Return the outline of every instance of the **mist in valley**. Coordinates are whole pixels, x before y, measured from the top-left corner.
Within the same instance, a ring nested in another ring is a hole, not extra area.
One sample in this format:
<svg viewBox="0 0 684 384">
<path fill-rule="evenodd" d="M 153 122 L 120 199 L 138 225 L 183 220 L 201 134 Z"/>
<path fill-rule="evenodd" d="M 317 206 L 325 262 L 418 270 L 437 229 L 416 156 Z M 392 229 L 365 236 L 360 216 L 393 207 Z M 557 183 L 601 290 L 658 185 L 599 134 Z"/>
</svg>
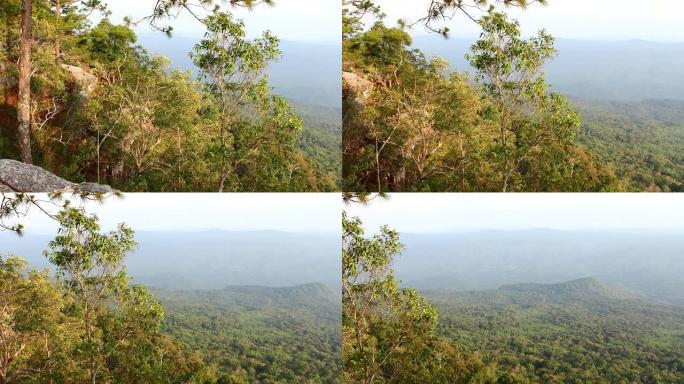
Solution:
<svg viewBox="0 0 684 384">
<path fill-rule="evenodd" d="M 396 276 L 407 286 L 425 290 L 463 291 L 496 289 L 504 285 L 533 283 L 544 284 L 556 284 L 584 278 L 594 278 L 603 283 L 618 284 L 652 299 L 673 304 L 684 305 L 684 238 L 684 233 L 649 230 L 607 230 L 581 231 L 538 229 L 512 231 L 490 230 L 441 234 L 419 234 L 403 233 L 401 238 L 406 247 L 404 255 L 395 261 Z"/>
</svg>

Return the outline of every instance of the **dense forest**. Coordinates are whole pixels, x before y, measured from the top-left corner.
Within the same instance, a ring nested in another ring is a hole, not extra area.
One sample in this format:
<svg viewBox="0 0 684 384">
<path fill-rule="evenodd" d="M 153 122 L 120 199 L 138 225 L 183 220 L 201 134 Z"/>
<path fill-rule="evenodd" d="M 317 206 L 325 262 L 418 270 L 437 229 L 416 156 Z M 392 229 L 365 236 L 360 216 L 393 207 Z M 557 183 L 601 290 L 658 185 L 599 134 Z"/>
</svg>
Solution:
<svg viewBox="0 0 684 384">
<path fill-rule="evenodd" d="M 267 31 L 253 39 L 246 38 L 245 24 L 220 8 L 213 8 L 203 2 L 164 0 L 150 5 L 149 15 L 129 21 L 130 25 L 114 25 L 109 20 L 107 7 L 98 0 L 83 1 L 11 0 L 0 4 L 0 33 L 3 37 L 0 52 L 0 152 L 4 158 L 11 158 L 38 165 L 73 182 L 99 182 L 125 191 L 320 191 L 336 189 L 338 177 L 330 154 L 320 154 L 336 144 L 327 137 L 312 132 L 300 139 L 304 122 L 285 97 L 272 94 L 266 68 L 281 56 L 278 38 Z M 173 16 L 179 12 L 191 12 L 206 28 L 204 38 L 187 53 L 198 70 L 196 78 L 190 72 L 172 69 L 167 58 L 151 54 L 137 43 L 134 25 L 144 23 L 163 33 L 171 34 Z M 255 6 L 263 1 L 230 1 L 227 6 Z M 206 13 L 196 13 L 202 4 L 208 8 Z"/>
<path fill-rule="evenodd" d="M 436 332 L 470 350 L 480 352 L 486 362 L 508 377 L 510 383 L 678 383 L 684 381 L 684 307 L 666 305 L 624 288 L 603 283 L 595 279 L 588 278 L 569 282 L 549 285 L 527 284 L 504 286 L 494 291 L 466 292 L 426 292 L 426 297 L 439 308 L 440 316 Z"/>
<path fill-rule="evenodd" d="M 479 5 L 466 2 L 433 2 L 428 16 L 420 20 L 436 32 L 447 35 L 449 30 L 431 27 L 430 19 L 447 20 L 457 12 L 467 12 L 481 28 L 480 37 L 470 46 L 465 63 L 471 71 L 457 70 L 448 62 L 438 57 L 430 57 L 415 47 L 407 28 L 416 26 L 401 20 L 398 27 L 386 26 L 381 8 L 368 2 L 349 1 L 344 11 L 343 56 L 343 165 L 344 190 L 356 191 L 680 191 L 683 179 L 680 171 L 682 134 L 681 119 L 673 120 L 679 102 L 646 101 L 638 105 L 643 115 L 620 112 L 633 108 L 634 104 L 570 100 L 551 90 L 543 71 L 557 54 L 553 37 L 543 31 L 529 38 L 522 38 L 519 24 L 485 2 Z M 534 2 L 503 2 L 510 6 L 528 5 Z"/>
<path fill-rule="evenodd" d="M 30 267 L 26 260 L 11 254 L 0 256 L 0 384 L 43 383 L 168 383 L 208 384 L 249 383 L 333 383 L 339 381 L 340 317 L 339 294 L 323 284 L 310 284 L 284 288 L 248 287 L 228 287 L 221 290 L 185 291 L 148 288 L 134 282 L 126 267 L 138 246 L 132 229 L 122 223 L 110 232 L 103 232 L 98 218 L 54 195 L 44 199 L 36 196 L 1 194 L 0 229 L 21 235 L 28 207 L 56 221 L 59 231 L 44 247 L 42 269 Z M 82 198 L 100 199 L 100 195 Z M 17 243 L 31 240 L 17 238 Z M 14 249 L 12 242 L 2 242 Z"/>
<path fill-rule="evenodd" d="M 202 354 L 207 362 L 220 372 L 233 372 L 234 383 L 338 383 L 340 379 L 340 295 L 323 284 L 308 284 L 284 288 L 272 288 L 252 286 L 228 287 L 222 290 L 200 291 L 153 290 L 166 309 L 166 317 L 161 330 L 189 348 Z"/>
<path fill-rule="evenodd" d="M 377 383 L 644 383 L 678 383 L 684 379 L 684 307 L 657 300 L 636 290 L 590 278 L 552 284 L 516 284 L 483 291 L 431 290 L 418 291 L 407 287 L 395 277 L 394 264 L 405 249 L 396 231 L 384 226 L 376 235 L 367 236 L 360 220 L 345 215 L 343 221 L 343 377 L 350 382 Z"/>
<path fill-rule="evenodd" d="M 618 177 L 624 180 L 624 184 L 630 191 L 653 191 L 680 192 L 684 191 L 684 101 L 664 100 L 649 100 L 626 103 L 589 100 L 578 100 L 574 102 L 582 116 L 582 128 L 578 137 L 579 142 L 595 154 L 600 161 L 611 165 Z"/>
<path fill-rule="evenodd" d="M 0 352 L 0 380 L 3 384 L 18 383 L 135 383 L 139 382 L 162 383 L 216 383 L 218 378 L 206 370 L 200 356 L 186 352 L 175 341 L 161 333 L 160 329 L 164 316 L 164 308 L 146 287 L 131 284 L 122 262 L 135 247 L 132 230 L 123 224 L 110 233 L 102 233 L 97 218 L 75 208 L 66 208 L 54 216 L 60 226 L 58 233 L 50 243 L 44 255 L 56 269 L 53 275 L 44 270 L 29 269 L 23 259 L 12 255 L 0 257 Z"/>
<path fill-rule="evenodd" d="M 438 316 L 438 310 L 414 289 L 401 288 L 395 277 L 391 266 L 394 259 L 403 248 L 397 232 L 384 226 L 378 234 L 368 237 L 359 218 L 348 218 L 344 212 L 342 220 L 342 292 L 342 356 L 343 366 L 342 381 L 346 383 L 472 383 L 495 384 L 498 379 L 494 369 L 486 365 L 479 354 L 470 352 L 445 338 L 437 336 L 436 331 Z"/>
</svg>

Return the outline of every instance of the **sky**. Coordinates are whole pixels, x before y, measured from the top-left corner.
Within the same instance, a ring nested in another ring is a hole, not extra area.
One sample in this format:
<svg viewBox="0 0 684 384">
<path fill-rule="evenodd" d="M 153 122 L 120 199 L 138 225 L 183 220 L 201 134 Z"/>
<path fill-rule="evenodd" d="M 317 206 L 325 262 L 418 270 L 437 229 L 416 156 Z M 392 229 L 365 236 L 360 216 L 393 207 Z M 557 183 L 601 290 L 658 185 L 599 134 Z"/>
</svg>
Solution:
<svg viewBox="0 0 684 384">
<path fill-rule="evenodd" d="M 258 36 L 263 30 L 270 30 L 282 40 L 324 43 L 340 43 L 341 24 L 341 4 L 339 0 L 275 0 L 275 7 L 259 6 L 250 11 L 243 8 L 232 8 L 232 13 L 245 21 L 247 31 L 250 37 Z M 120 23 L 126 15 L 135 21 L 151 13 L 156 0 L 104 0 L 112 12 L 111 19 L 114 23 Z M 204 32 L 203 26 L 195 19 L 186 13 L 182 13 L 177 19 L 170 21 L 176 35 L 188 37 L 201 37 Z M 135 30 L 140 33 L 152 32 L 147 26 L 142 24 Z"/>
<path fill-rule="evenodd" d="M 228 193 L 224 194 L 210 193 L 187 193 L 183 194 L 165 193 L 133 193 L 124 195 L 121 199 L 114 197 L 106 199 L 104 203 L 88 202 L 83 205 L 89 213 L 97 214 L 103 229 L 108 230 L 113 229 L 119 222 L 124 222 L 136 231 L 196 231 L 218 229 L 240 231 L 263 230 L 274 230 L 297 233 L 339 233 L 342 205 L 340 193 Z M 26 233 L 53 234 L 57 228 L 56 223 L 37 209 L 33 208 L 22 222 L 26 228 Z"/>
<path fill-rule="evenodd" d="M 524 11 L 510 8 L 507 13 L 520 21 L 523 34 L 528 36 L 543 28 L 557 38 L 603 40 L 628 40 L 635 39 L 657 41 L 673 41 L 684 42 L 684 29 L 680 20 L 684 12 L 684 0 L 548 0 L 548 6 L 534 5 Z M 399 1 L 395 0 L 378 0 L 387 16 L 386 23 L 393 24 L 399 19 L 414 21 L 421 16 L 427 14 L 428 0 Z M 454 37 L 475 37 L 479 32 L 477 26 L 460 15 L 448 24 Z M 417 26 L 411 32 L 416 35 L 427 34 L 423 27 Z"/>
<path fill-rule="evenodd" d="M 511 194 L 466 194 L 462 193 L 398 194 L 394 193 L 388 200 L 376 199 L 366 206 L 355 204 L 345 207 L 348 215 L 360 217 L 368 233 L 374 233 L 385 224 L 402 233 L 432 233 L 465 232 L 491 229 L 500 230 L 546 229 L 569 230 L 664 230 L 670 232 L 684 232 L 684 221 L 681 216 L 684 211 L 684 194 L 633 194 L 597 193 L 568 194 L 562 193 L 532 194 L 519 193 Z"/>
</svg>

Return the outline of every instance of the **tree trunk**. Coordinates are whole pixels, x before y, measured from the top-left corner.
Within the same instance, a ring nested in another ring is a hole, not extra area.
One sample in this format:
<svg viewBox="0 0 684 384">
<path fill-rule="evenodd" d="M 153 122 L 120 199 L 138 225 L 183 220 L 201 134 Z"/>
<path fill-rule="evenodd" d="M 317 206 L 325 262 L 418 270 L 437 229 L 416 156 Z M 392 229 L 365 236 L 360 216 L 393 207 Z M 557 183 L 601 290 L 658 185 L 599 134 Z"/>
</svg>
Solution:
<svg viewBox="0 0 684 384">
<path fill-rule="evenodd" d="M 55 58 L 57 62 L 61 62 L 61 32 L 62 18 L 62 6 L 60 0 L 55 0 L 55 13 L 57 25 L 55 36 Z"/>
<path fill-rule="evenodd" d="M 30 107 L 31 95 L 30 91 L 31 69 L 32 27 L 32 0 L 22 0 L 21 5 L 21 29 L 20 46 L 19 69 L 18 96 L 17 110 L 18 120 L 18 137 L 21 161 L 25 163 L 32 164 L 31 146 L 30 139 L 30 128 L 31 120 Z"/>
</svg>

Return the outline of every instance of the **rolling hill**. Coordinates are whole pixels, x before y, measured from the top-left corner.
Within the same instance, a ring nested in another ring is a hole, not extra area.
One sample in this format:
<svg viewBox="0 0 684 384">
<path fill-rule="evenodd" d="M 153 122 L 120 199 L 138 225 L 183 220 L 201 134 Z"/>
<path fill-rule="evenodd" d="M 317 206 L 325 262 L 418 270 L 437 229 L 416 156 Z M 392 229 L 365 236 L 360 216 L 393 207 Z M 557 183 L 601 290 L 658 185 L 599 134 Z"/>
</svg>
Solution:
<svg viewBox="0 0 684 384">
<path fill-rule="evenodd" d="M 340 346 L 341 298 L 340 293 L 323 284 L 307 284 L 280 288 L 257 286 L 231 286 L 216 290 L 155 290 L 156 295 L 165 307 L 166 315 L 162 330 L 191 350 L 202 354 L 206 362 L 221 372 L 231 373 L 250 383 L 287 383 L 296 382 L 319 383 L 338 383 L 341 367 Z"/>
<path fill-rule="evenodd" d="M 434 234 L 402 234 L 402 240 L 406 245 L 405 255 L 398 258 L 395 264 L 396 276 L 408 286 L 424 290 L 453 290 L 457 291 L 494 289 L 506 284 L 535 283 L 547 284 L 592 276 L 609 283 L 620 284 L 630 289 L 642 292 L 652 298 L 684 305 L 684 257 L 684 234 L 648 231 L 563 231 L 544 229 L 536 230 L 502 231 L 491 230 L 468 233 Z"/>
<path fill-rule="evenodd" d="M 497 289 L 478 292 L 424 292 L 429 300 L 440 309 L 437 333 L 471 350 L 477 352 L 511 383 L 678 383 L 684 381 L 684 307 L 649 301 L 639 293 L 591 278 L 553 284 L 520 284 L 504 286 Z"/>
</svg>

